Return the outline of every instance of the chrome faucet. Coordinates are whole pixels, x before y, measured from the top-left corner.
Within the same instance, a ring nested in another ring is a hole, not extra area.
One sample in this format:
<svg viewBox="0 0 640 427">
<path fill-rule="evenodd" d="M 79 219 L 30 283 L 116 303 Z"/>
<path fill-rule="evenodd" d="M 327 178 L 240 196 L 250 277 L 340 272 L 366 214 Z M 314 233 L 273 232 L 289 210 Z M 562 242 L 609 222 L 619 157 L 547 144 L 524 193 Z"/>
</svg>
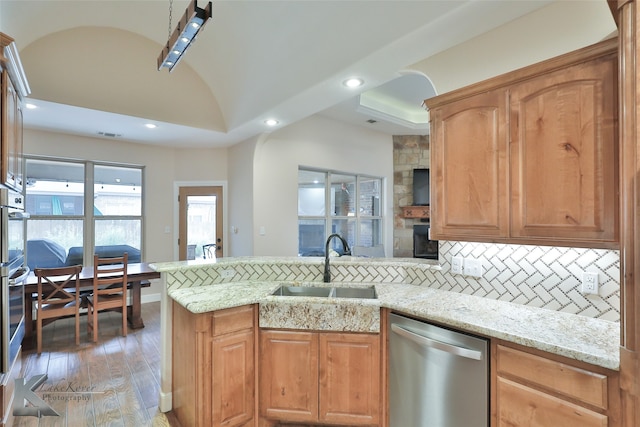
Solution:
<svg viewBox="0 0 640 427">
<path fill-rule="evenodd" d="M 329 236 L 326 241 L 325 248 L 325 255 L 324 274 L 323 281 L 326 283 L 330 283 L 331 279 L 329 260 L 329 248 L 330 242 L 335 236 L 342 242 L 343 248 L 343 255 L 351 255 L 351 251 L 347 242 L 340 234 L 334 233 Z"/>
</svg>

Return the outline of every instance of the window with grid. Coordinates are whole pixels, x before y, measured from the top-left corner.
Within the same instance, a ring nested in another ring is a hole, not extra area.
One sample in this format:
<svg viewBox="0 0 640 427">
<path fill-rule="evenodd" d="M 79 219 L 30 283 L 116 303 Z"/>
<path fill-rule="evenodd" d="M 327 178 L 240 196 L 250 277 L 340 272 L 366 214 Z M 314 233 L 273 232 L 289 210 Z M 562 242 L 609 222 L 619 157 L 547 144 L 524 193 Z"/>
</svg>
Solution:
<svg viewBox="0 0 640 427">
<path fill-rule="evenodd" d="M 298 256 L 324 256 L 326 238 L 331 234 L 338 233 L 346 239 L 350 246 L 359 246 L 370 247 L 382 244 L 382 228 L 383 219 L 381 210 L 382 178 L 362 175 L 300 168 L 298 175 Z M 335 238 L 330 246 L 338 253 L 342 253 L 342 244 Z"/>
<path fill-rule="evenodd" d="M 97 162 L 28 157 L 26 161 L 26 173 L 25 206 L 31 217 L 27 220 L 27 263 L 30 268 L 43 267 L 54 267 L 79 264 L 91 266 L 94 253 L 105 257 L 120 256 L 127 251 L 130 262 L 141 262 L 143 218 L 142 212 L 143 182 L 143 168 L 139 166 L 105 164 Z"/>
</svg>

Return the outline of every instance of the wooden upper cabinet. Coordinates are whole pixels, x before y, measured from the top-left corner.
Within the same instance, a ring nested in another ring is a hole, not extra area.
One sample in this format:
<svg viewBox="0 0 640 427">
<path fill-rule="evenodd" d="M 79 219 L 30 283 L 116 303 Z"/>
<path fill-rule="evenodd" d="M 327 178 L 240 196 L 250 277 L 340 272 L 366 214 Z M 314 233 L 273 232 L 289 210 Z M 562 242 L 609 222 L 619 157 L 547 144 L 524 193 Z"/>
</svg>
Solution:
<svg viewBox="0 0 640 427">
<path fill-rule="evenodd" d="M 30 94 L 30 89 L 19 57 L 17 48 L 13 39 L 0 32 L 0 115 L 1 119 L 0 128 L 0 184 L 17 191 L 22 191 L 24 184 L 22 165 L 23 147 L 23 126 L 22 99 Z"/>
<path fill-rule="evenodd" d="M 431 172 L 432 176 L 431 237 L 436 240 L 454 240 L 563 246 L 617 248 L 619 244 L 618 215 L 617 66 L 617 41 L 609 40 L 604 42 L 449 93 L 425 101 L 431 112 Z"/>
<path fill-rule="evenodd" d="M 512 236 L 516 238 L 546 238 L 570 241 L 618 242 L 617 166 L 616 97 L 616 55 L 608 55 L 607 57 L 580 64 L 521 83 L 511 89 L 510 104 L 511 155 L 512 163 Z"/>
<path fill-rule="evenodd" d="M 491 238 L 508 236 L 507 158 L 506 107 L 506 94 L 504 90 L 497 90 L 484 94 L 473 96 L 457 103 L 444 105 L 431 111 L 432 128 L 431 139 L 431 166 L 434 198 L 431 205 L 432 224 L 431 229 L 432 236 L 449 236 L 451 240 L 464 239 L 470 235 Z"/>
<path fill-rule="evenodd" d="M 15 150 L 18 143 L 17 139 L 19 135 L 17 131 L 18 121 L 18 109 L 19 99 L 14 85 L 9 76 L 7 71 L 2 71 L 2 138 L 1 151 L 3 178 L 3 183 L 16 190 L 20 190 L 17 185 L 18 183 L 18 172 L 16 168 L 17 159 L 15 154 Z"/>
</svg>

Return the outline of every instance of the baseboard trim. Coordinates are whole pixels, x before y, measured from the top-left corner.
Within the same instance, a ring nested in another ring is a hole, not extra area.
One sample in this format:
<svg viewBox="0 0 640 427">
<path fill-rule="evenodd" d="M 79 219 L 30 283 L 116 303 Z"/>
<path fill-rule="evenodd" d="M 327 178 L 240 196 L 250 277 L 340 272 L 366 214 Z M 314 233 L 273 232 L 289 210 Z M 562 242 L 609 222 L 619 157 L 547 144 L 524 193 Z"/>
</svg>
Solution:
<svg viewBox="0 0 640 427">
<path fill-rule="evenodd" d="M 141 304 L 149 303 L 154 302 L 160 302 L 161 300 L 161 294 L 159 293 L 156 293 L 152 294 L 145 294 L 141 295 Z"/>
<path fill-rule="evenodd" d="M 167 393 L 160 391 L 159 396 L 159 410 L 164 413 L 171 411 L 172 407 L 172 394 L 171 392 Z"/>
</svg>

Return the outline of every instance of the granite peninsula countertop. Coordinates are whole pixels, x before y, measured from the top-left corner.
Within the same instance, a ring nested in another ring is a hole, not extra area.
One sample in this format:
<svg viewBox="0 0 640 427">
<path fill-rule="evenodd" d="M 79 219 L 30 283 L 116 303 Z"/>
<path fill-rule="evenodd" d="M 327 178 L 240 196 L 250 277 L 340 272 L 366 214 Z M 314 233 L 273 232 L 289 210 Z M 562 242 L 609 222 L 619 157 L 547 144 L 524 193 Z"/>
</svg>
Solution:
<svg viewBox="0 0 640 427">
<path fill-rule="evenodd" d="M 375 332 L 380 331 L 379 308 L 383 307 L 434 322 L 492 338 L 496 338 L 614 370 L 619 369 L 619 345 L 620 327 L 618 323 L 453 292 L 434 289 L 424 286 L 396 283 L 372 283 L 368 284 L 332 283 L 331 286 L 375 286 L 378 299 L 367 299 L 271 296 L 271 293 L 283 283 L 307 286 L 327 286 L 321 282 L 309 282 L 240 281 L 166 290 L 170 297 L 193 313 L 202 313 L 254 303 L 260 306 L 260 327 L 275 327 L 297 329 L 340 330 Z"/>
</svg>

